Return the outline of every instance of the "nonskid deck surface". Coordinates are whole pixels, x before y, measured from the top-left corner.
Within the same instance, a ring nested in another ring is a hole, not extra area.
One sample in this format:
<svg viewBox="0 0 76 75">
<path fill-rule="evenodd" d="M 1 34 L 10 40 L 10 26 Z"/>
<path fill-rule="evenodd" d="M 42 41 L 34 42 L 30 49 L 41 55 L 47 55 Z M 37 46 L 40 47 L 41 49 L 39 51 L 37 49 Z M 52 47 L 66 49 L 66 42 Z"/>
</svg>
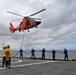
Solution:
<svg viewBox="0 0 76 75">
<path fill-rule="evenodd" d="M 39 60 L 31 59 L 27 59 L 23 58 L 25 59 L 16 58 L 12 58 L 11 66 L 10 70 L 9 68 L 6 69 L 5 67 L 1 67 L 2 63 L 1 64 L 2 60 L 1 58 L 0 61 L 0 75 L 76 75 L 76 61 L 59 61 L 47 60 L 43 60 L 37 59 Z"/>
</svg>

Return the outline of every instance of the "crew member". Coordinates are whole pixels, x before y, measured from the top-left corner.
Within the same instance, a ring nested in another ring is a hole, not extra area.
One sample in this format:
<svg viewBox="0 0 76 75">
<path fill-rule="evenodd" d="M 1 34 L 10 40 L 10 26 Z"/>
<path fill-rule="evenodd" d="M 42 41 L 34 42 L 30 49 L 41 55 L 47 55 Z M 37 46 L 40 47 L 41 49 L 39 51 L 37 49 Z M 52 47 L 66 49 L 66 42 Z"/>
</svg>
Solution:
<svg viewBox="0 0 76 75">
<path fill-rule="evenodd" d="M 67 49 L 64 48 L 64 60 L 66 60 L 66 58 L 68 62 L 68 52 Z"/>
<path fill-rule="evenodd" d="M 31 58 L 34 58 L 35 60 L 35 50 L 33 48 L 31 51 Z"/>
<path fill-rule="evenodd" d="M 53 48 L 52 52 L 52 56 L 53 60 L 55 60 L 55 56 L 56 52 Z"/>
<path fill-rule="evenodd" d="M 20 52 L 20 58 L 24 59 L 23 58 L 23 50 L 21 48 L 19 52 Z"/>
<path fill-rule="evenodd" d="M 4 51 L 6 63 L 6 69 L 7 67 L 11 68 L 11 65 L 10 67 L 11 63 L 11 58 L 12 50 L 11 50 L 9 45 L 7 45 L 7 47 Z"/>
<path fill-rule="evenodd" d="M 43 48 L 42 53 L 42 60 L 45 59 L 45 48 Z"/>
</svg>

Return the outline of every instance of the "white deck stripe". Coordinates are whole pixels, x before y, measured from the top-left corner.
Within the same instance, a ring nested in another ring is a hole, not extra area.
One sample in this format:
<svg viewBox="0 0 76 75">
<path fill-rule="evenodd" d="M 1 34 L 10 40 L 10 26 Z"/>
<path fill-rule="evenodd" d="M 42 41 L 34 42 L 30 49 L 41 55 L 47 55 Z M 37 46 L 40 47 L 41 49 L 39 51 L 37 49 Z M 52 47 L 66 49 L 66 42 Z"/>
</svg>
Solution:
<svg viewBox="0 0 76 75">
<path fill-rule="evenodd" d="M 17 67 L 28 66 L 34 65 L 47 63 L 53 62 L 55 61 L 44 61 L 46 62 L 41 62 L 33 63 L 25 64 L 12 66 L 10 67 Z M 6 69 L 5 66 L 4 68 L 0 68 L 0 70 L 5 69 Z"/>
<path fill-rule="evenodd" d="M 19 60 L 15 62 L 10 62 L 13 63 L 19 63 L 23 61 L 21 60 Z M 2 64 L 1 62 L 0 64 Z"/>
</svg>

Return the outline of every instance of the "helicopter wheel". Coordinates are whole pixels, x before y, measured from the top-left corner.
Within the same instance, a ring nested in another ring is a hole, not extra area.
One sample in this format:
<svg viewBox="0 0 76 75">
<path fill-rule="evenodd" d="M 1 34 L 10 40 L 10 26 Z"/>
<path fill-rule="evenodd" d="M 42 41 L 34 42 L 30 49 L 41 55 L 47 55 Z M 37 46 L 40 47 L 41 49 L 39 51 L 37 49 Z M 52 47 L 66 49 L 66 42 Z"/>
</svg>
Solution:
<svg viewBox="0 0 76 75">
<path fill-rule="evenodd" d="M 24 31 L 24 30 L 25 29 L 21 30 Z"/>
<path fill-rule="evenodd" d="M 29 29 L 28 32 L 30 32 Z"/>
<path fill-rule="evenodd" d="M 38 26 L 35 27 L 38 28 Z"/>
</svg>

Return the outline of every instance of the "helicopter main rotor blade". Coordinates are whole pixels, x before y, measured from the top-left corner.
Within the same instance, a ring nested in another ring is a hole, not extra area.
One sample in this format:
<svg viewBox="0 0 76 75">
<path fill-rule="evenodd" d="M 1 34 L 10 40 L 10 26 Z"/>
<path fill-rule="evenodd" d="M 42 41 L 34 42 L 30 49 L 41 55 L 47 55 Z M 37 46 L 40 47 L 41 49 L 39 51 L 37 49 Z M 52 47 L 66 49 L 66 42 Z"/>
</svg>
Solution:
<svg viewBox="0 0 76 75">
<path fill-rule="evenodd" d="M 31 15 L 28 16 L 33 16 L 47 9 L 43 9 Z"/>
<path fill-rule="evenodd" d="M 35 20 L 42 20 L 39 18 L 30 18 L 28 19 Z M 21 18 L 13 20 L 12 21 L 12 22 L 17 21 L 23 19 Z"/>
<path fill-rule="evenodd" d="M 12 22 L 17 21 L 23 19 L 21 18 L 19 19 L 12 20 Z"/>
<path fill-rule="evenodd" d="M 39 18 L 30 18 L 28 19 L 35 20 L 42 20 Z M 17 21 L 23 19 L 21 18 L 13 20 L 12 21 L 12 22 Z"/>
<path fill-rule="evenodd" d="M 28 18 L 31 19 L 42 20 L 40 18 Z"/>
<path fill-rule="evenodd" d="M 18 14 L 8 11 L 7 12 L 18 16 L 25 17 L 23 16 Z"/>
</svg>

